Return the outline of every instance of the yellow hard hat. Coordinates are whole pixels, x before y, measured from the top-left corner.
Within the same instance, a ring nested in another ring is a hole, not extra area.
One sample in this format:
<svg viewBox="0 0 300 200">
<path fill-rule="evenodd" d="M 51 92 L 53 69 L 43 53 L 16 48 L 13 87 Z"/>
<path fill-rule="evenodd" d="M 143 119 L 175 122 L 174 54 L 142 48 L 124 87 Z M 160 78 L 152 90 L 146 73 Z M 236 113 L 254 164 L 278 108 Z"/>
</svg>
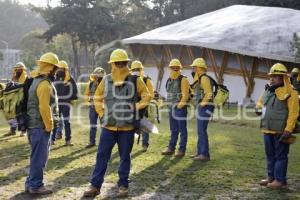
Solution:
<svg viewBox="0 0 300 200">
<path fill-rule="evenodd" d="M 19 62 L 15 65 L 14 69 L 21 69 L 26 70 L 26 67 L 24 63 L 23 62 Z"/>
<path fill-rule="evenodd" d="M 198 67 L 202 68 L 207 69 L 206 61 L 202 58 L 196 58 L 191 65 L 193 67 Z"/>
<path fill-rule="evenodd" d="M 131 70 L 138 69 L 143 69 L 144 67 L 142 63 L 140 61 L 136 60 L 132 62 L 130 70 L 131 68 Z"/>
<path fill-rule="evenodd" d="M 182 65 L 179 59 L 172 59 L 169 64 L 169 67 L 176 66 L 180 66 L 178 67 L 182 68 Z"/>
<path fill-rule="evenodd" d="M 57 65 L 58 68 L 65 69 L 69 69 L 67 62 L 63 60 L 60 60 Z"/>
<path fill-rule="evenodd" d="M 106 74 L 105 70 L 101 67 L 96 67 L 98 68 L 95 68 L 92 74 L 97 75 L 100 77 L 102 77 L 106 75 Z"/>
<path fill-rule="evenodd" d="M 292 73 L 299 73 L 299 69 L 297 68 L 293 68 L 292 71 Z"/>
<path fill-rule="evenodd" d="M 277 63 L 273 65 L 270 70 L 269 75 L 287 75 L 287 69 L 284 65 L 280 63 Z"/>
<path fill-rule="evenodd" d="M 59 62 L 58 56 L 55 54 L 51 52 L 48 52 L 44 54 L 39 58 L 41 59 L 37 60 L 37 63 L 42 62 L 42 63 L 46 63 L 57 66 Z"/>
<path fill-rule="evenodd" d="M 130 58 L 129 60 L 128 55 L 126 51 L 122 49 L 117 49 L 115 50 L 111 53 L 109 62 L 107 63 L 121 62 L 126 61 L 130 61 Z"/>
</svg>

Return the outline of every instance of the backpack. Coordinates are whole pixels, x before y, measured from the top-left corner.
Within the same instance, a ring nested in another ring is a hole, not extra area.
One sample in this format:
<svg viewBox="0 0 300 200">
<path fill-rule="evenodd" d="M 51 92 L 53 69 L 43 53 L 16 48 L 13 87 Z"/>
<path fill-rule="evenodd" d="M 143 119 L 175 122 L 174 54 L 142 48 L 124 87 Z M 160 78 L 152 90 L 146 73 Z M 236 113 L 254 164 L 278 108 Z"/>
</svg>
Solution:
<svg viewBox="0 0 300 200">
<path fill-rule="evenodd" d="M 150 121 L 143 117 L 147 117 L 147 113 L 148 109 L 147 106 L 145 109 L 141 109 L 138 113 L 136 112 L 134 113 L 138 115 L 139 116 L 134 116 L 136 120 L 135 121 L 134 128 L 135 126 L 135 132 L 138 136 L 137 140 L 137 144 L 139 144 L 141 135 L 145 133 L 145 130 L 148 130 L 148 126 L 153 126 Z M 125 80 L 130 82 L 133 84 L 135 88 L 134 89 L 136 95 L 137 93 L 137 78 L 141 76 L 133 75 L 129 75 Z M 149 77 L 143 77 L 143 80 L 146 85 L 146 81 L 151 78 Z M 141 98 L 137 98 L 137 101 L 141 100 L 139 99 Z M 142 123 L 142 127 L 141 125 Z"/>
<path fill-rule="evenodd" d="M 199 78 L 198 84 L 199 82 L 200 84 L 202 76 L 207 76 L 210 80 L 212 84 L 213 88 L 213 94 L 214 100 L 213 100 L 215 105 L 218 106 L 223 106 L 225 104 L 229 97 L 229 91 L 226 86 L 222 84 L 218 84 L 212 77 L 206 74 L 202 74 Z"/>
<path fill-rule="evenodd" d="M 187 101 L 188 102 L 192 100 L 194 96 L 193 91 L 189 85 L 189 95 L 188 93 L 189 97 Z M 178 78 L 179 78 L 180 85 L 181 83 L 182 85 L 182 79 L 183 77 L 187 78 L 187 77 L 181 74 L 180 74 Z M 169 83 L 171 80 L 171 78 L 168 78 L 166 82 L 165 88 L 167 89 L 167 87 Z M 181 86 L 180 88 L 180 93 L 181 91 Z"/>
<path fill-rule="evenodd" d="M 21 104 L 24 97 L 23 86 L 23 84 L 21 84 L 14 82 L 9 82 L 6 86 L 3 92 L 3 101 L 2 99 L 3 105 L 3 112 L 6 119 L 6 120 L 15 119 L 18 113 L 17 112 L 22 109 L 21 108 L 22 104 Z"/>
<path fill-rule="evenodd" d="M 0 84 L 0 110 L 3 110 L 3 94 L 5 87 L 5 85 L 1 83 Z"/>
</svg>

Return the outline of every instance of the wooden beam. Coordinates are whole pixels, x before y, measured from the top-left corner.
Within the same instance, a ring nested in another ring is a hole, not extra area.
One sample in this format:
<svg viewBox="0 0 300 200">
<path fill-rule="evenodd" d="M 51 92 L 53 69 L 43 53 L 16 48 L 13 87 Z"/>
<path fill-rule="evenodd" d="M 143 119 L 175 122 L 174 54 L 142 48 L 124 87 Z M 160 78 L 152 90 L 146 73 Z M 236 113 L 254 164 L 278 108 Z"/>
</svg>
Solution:
<svg viewBox="0 0 300 200">
<path fill-rule="evenodd" d="M 183 59 L 185 46 L 180 46 L 180 48 L 179 53 L 180 51 L 179 56 L 179 60 L 182 60 Z"/>
<path fill-rule="evenodd" d="M 272 60 L 268 59 L 265 59 L 266 64 L 269 68 L 270 69 L 271 68 L 273 64 Z"/>
<path fill-rule="evenodd" d="M 165 62 L 164 61 L 166 58 L 167 57 L 171 55 L 167 55 L 167 51 L 166 51 L 164 46 L 161 46 L 161 56 L 160 61 L 158 66 L 158 70 L 159 69 L 157 82 L 156 89 L 157 90 L 159 91 L 161 87 L 162 81 L 164 74 L 164 66 Z"/>
<path fill-rule="evenodd" d="M 205 53 L 206 50 L 203 46 L 201 49 L 201 57 L 205 59 L 205 55 L 206 51 Z"/>
<path fill-rule="evenodd" d="M 149 54 L 153 59 L 155 61 L 156 65 L 157 69 L 159 64 L 159 59 L 157 58 L 153 49 L 153 45 L 147 45 L 146 47 Z"/>
<path fill-rule="evenodd" d="M 223 52 L 222 61 L 221 66 L 219 72 L 220 84 L 223 84 L 224 83 L 224 79 L 223 78 L 225 70 L 227 67 L 228 63 L 229 53 L 227 52 Z"/>
<path fill-rule="evenodd" d="M 195 58 L 193 52 L 192 47 L 188 46 L 187 47 L 186 46 L 187 50 L 191 63 L 193 62 Z"/>
<path fill-rule="evenodd" d="M 214 72 L 217 82 L 220 83 L 220 81 L 221 81 L 219 77 L 219 73 L 215 58 L 213 53 L 211 49 L 207 49 L 207 52 L 211 62 L 211 66 Z"/>
<path fill-rule="evenodd" d="M 172 58 L 173 58 L 171 50 L 169 46 L 165 46 L 165 50 L 166 54 L 170 61 Z"/>
<path fill-rule="evenodd" d="M 236 55 L 237 59 L 239 64 L 240 64 L 240 68 L 242 72 L 244 81 L 247 89 L 248 90 L 250 86 L 250 76 L 249 76 L 247 68 L 245 67 L 244 60 L 242 56 L 243 55 L 237 54 Z M 246 91 L 246 97 L 251 97 L 247 95 L 249 94 L 247 94 L 248 92 Z"/>
<path fill-rule="evenodd" d="M 252 64 L 250 72 L 249 83 L 247 90 L 247 94 L 246 95 L 247 97 L 251 97 L 252 94 L 254 89 L 255 83 L 254 79 L 255 77 L 256 71 L 257 73 L 258 63 L 259 63 L 258 58 L 253 57 L 252 60 Z"/>
</svg>

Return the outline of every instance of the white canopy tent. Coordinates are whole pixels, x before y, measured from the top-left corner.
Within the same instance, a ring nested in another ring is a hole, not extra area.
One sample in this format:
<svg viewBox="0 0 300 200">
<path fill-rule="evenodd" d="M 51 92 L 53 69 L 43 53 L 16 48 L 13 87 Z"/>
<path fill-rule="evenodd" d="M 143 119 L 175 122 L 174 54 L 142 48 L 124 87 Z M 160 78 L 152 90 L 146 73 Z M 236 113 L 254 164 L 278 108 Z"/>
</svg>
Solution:
<svg viewBox="0 0 300 200">
<path fill-rule="evenodd" d="M 266 79 L 268 70 L 273 63 L 278 62 L 282 62 L 290 68 L 296 66 L 299 62 L 291 49 L 291 44 L 294 33 L 300 33 L 300 11 L 292 9 L 272 7 L 249 6 L 235 5 L 199 16 L 155 29 L 133 37 L 122 40 L 124 43 L 129 45 L 135 58 L 140 59 L 147 67 L 156 67 L 158 71 L 158 76 L 155 87 L 159 90 L 163 89 L 163 82 L 167 79 L 164 74 L 165 68 L 170 60 L 175 57 L 180 59 L 186 67 L 190 64 L 195 57 L 204 57 L 207 61 L 210 70 L 218 82 L 227 84 L 232 91 L 241 88 L 242 97 L 257 99 L 258 94 L 255 90 L 255 82 L 260 82 L 258 90 L 261 90 Z M 239 76 L 240 82 L 235 76 Z"/>
</svg>

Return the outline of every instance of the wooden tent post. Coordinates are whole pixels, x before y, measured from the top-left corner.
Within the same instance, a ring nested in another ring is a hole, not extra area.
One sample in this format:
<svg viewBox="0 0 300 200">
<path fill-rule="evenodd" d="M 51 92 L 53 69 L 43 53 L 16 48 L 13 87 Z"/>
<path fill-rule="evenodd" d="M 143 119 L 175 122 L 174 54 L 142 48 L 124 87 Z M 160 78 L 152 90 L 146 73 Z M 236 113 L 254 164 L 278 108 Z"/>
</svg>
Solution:
<svg viewBox="0 0 300 200">
<path fill-rule="evenodd" d="M 246 86 L 246 97 L 249 98 L 250 98 L 253 91 L 254 79 L 254 75 L 255 77 L 256 70 L 258 63 L 255 61 L 253 61 L 251 69 L 251 77 L 249 74 L 244 62 L 243 56 L 238 54 L 236 54 L 238 62 L 240 65 L 240 66 L 243 76 Z"/>
<path fill-rule="evenodd" d="M 228 64 L 229 53 L 228 52 L 224 52 L 222 57 L 222 61 L 221 66 L 219 72 L 219 74 L 220 82 L 218 83 L 223 84 L 224 82 L 224 77 L 223 79 L 224 73 Z"/>
<path fill-rule="evenodd" d="M 214 55 L 211 49 L 206 49 L 211 62 L 211 66 L 214 72 L 216 79 L 218 83 L 221 83 L 221 78 L 218 76 L 220 75 L 218 69 Z"/>
</svg>

